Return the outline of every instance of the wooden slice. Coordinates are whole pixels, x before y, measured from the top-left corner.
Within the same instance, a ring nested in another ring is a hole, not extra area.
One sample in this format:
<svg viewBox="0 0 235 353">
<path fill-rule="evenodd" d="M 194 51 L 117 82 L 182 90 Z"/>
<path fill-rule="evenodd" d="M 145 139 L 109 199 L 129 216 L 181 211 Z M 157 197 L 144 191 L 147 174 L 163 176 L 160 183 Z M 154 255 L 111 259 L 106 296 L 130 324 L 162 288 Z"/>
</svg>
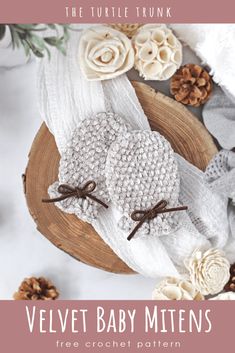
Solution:
<svg viewBox="0 0 235 353">
<path fill-rule="evenodd" d="M 59 161 L 60 157 L 53 137 L 48 130 L 45 124 L 42 125 L 33 142 L 29 156 L 28 165 L 24 177 L 25 193 L 29 210 L 37 225 L 37 229 L 56 246 L 82 262 L 111 272 L 128 274 L 133 272 L 123 261 L 118 258 L 110 248 L 100 237 L 88 223 L 83 222 L 73 215 L 66 214 L 61 211 L 53 204 L 46 204 L 41 202 L 41 199 L 47 195 L 48 186 L 54 182 L 57 178 Z M 134 87 L 141 104 L 149 120 L 152 129 L 158 131 L 170 141 L 174 150 L 180 154 L 190 162 L 202 170 L 204 170 L 210 160 L 217 151 L 215 146 L 211 137 L 204 127 L 184 106 L 154 90 L 145 84 L 141 83 L 133 82 Z"/>
</svg>

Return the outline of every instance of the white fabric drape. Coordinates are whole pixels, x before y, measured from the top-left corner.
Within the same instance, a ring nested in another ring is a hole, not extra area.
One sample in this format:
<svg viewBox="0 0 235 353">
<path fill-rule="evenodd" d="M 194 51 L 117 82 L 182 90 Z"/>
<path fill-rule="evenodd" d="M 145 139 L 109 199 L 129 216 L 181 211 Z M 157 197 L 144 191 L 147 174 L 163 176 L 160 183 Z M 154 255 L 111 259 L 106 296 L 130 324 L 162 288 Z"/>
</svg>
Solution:
<svg viewBox="0 0 235 353">
<path fill-rule="evenodd" d="M 225 194 L 218 193 L 210 188 L 204 178 L 205 174 L 176 154 L 179 166 L 181 182 L 180 202 L 189 206 L 189 212 L 181 216 L 181 226 L 179 230 L 167 236 L 161 237 L 138 238 L 128 242 L 125 234 L 118 229 L 117 223 L 121 215 L 111 204 L 108 210 L 101 210 L 99 218 L 93 225 L 102 238 L 113 250 L 116 254 L 134 270 L 146 276 L 155 277 L 170 275 L 176 275 L 184 270 L 183 262 L 185 257 L 189 256 L 195 248 L 215 246 L 222 248 L 226 245 L 229 234 L 229 224 L 227 212 L 228 199 Z M 68 43 L 67 56 L 62 55 L 54 49 L 50 62 L 46 58 L 41 62 L 39 70 L 39 101 L 41 113 L 49 129 L 55 137 L 59 152 L 63 153 L 72 132 L 79 122 L 85 118 L 102 111 L 111 110 L 121 115 L 135 129 L 150 129 L 147 118 L 144 113 L 136 96 L 134 89 L 125 75 L 111 80 L 100 82 L 87 82 L 80 71 L 77 56 L 79 37 L 79 33 L 71 33 L 71 37 Z"/>
</svg>

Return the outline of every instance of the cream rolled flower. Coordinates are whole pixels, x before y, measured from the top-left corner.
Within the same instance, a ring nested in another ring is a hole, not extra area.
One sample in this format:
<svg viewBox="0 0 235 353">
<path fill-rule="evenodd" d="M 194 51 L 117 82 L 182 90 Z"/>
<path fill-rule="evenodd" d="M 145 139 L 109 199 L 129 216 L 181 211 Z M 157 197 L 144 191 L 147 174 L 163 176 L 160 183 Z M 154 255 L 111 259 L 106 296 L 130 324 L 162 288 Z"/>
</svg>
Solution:
<svg viewBox="0 0 235 353">
<path fill-rule="evenodd" d="M 162 24 L 148 24 L 141 27 L 133 38 L 133 44 L 135 51 L 135 67 L 139 72 L 140 76 L 144 77 L 145 80 L 167 80 L 173 75 L 180 66 L 182 62 L 182 46 L 171 30 Z"/>
<path fill-rule="evenodd" d="M 222 293 L 218 295 L 215 297 L 208 299 L 211 300 L 235 300 L 235 292 L 226 292 Z"/>
<path fill-rule="evenodd" d="M 204 252 L 198 249 L 194 251 L 190 259 L 185 262 L 186 267 L 189 271 L 190 279 L 193 285 L 204 295 L 212 294 L 216 294 L 220 292 L 228 281 L 230 277 L 230 265 L 224 254 L 221 250 L 212 248 Z"/>
<path fill-rule="evenodd" d="M 88 80 L 94 81 L 110 79 L 118 76 L 126 72 L 132 68 L 134 64 L 134 50 L 130 41 L 126 35 L 108 26 L 99 25 L 89 28 L 82 33 L 79 44 L 79 62 L 83 73 Z"/>
<path fill-rule="evenodd" d="M 155 300 L 195 300 L 199 301 L 200 300 L 204 300 L 204 298 L 199 291 L 195 289 L 193 285 L 188 281 L 180 279 L 173 277 L 168 277 L 165 279 L 157 285 L 152 294 L 152 299 Z"/>
</svg>

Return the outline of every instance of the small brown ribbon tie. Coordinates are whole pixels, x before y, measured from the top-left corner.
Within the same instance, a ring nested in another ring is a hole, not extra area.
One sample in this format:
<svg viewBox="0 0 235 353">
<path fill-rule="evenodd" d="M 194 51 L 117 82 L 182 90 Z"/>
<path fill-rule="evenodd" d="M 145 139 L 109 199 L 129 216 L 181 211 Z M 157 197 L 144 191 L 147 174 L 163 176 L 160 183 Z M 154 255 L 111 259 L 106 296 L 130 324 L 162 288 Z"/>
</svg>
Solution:
<svg viewBox="0 0 235 353">
<path fill-rule="evenodd" d="M 173 208 L 166 208 L 167 204 L 168 204 L 166 200 L 162 200 L 156 204 L 152 209 L 148 210 L 138 210 L 134 211 L 131 215 L 131 219 L 135 221 L 139 222 L 135 227 L 126 240 L 130 241 L 133 237 L 137 231 L 143 224 L 145 221 L 154 219 L 155 218 L 160 214 L 172 212 L 179 211 L 187 210 L 189 208 L 186 206 L 181 206 Z"/>
<path fill-rule="evenodd" d="M 95 189 L 96 185 L 95 181 L 87 181 L 84 186 L 80 188 L 81 187 L 73 187 L 66 184 L 62 184 L 58 186 L 58 191 L 61 195 L 62 196 L 56 198 L 50 199 L 42 199 L 42 202 L 49 203 L 57 202 L 73 197 L 81 198 L 86 199 L 84 198 L 89 198 L 98 203 L 102 205 L 103 207 L 108 208 L 108 206 L 102 201 L 98 199 L 98 198 L 91 194 Z"/>
</svg>

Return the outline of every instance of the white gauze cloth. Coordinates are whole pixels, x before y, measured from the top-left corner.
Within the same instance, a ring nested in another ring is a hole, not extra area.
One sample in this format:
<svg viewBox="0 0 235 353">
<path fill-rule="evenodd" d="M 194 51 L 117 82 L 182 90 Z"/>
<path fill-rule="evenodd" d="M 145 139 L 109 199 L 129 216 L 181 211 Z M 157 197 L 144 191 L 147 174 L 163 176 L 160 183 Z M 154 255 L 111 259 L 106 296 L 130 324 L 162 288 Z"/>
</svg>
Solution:
<svg viewBox="0 0 235 353">
<path fill-rule="evenodd" d="M 128 242 L 125 233 L 120 231 L 117 225 L 121 215 L 111 203 L 108 210 L 101 210 L 98 219 L 91 224 L 102 238 L 113 250 L 116 254 L 134 270 L 146 276 L 153 277 L 172 275 L 177 275 L 179 271 L 184 271 L 183 262 L 185 257 L 189 256 L 195 248 L 212 246 L 224 247 L 227 241 L 228 234 L 227 199 L 211 191 L 203 180 L 205 174 L 176 154 L 180 171 L 181 183 L 180 202 L 189 207 L 189 216 L 185 211 L 182 217 L 182 226 L 178 231 L 163 237 L 138 238 Z M 51 60 L 42 59 L 39 69 L 39 98 L 41 113 L 50 131 L 54 134 L 58 149 L 61 154 L 65 150 L 68 139 L 81 120 L 94 114 L 104 111 L 112 111 L 118 114 L 135 129 L 150 130 L 149 124 L 137 98 L 134 89 L 125 75 L 111 80 L 100 82 L 88 82 L 83 76 L 79 68 L 78 53 L 79 33 L 72 33 L 67 46 L 67 56 L 63 56 L 57 51 L 53 49 Z"/>
</svg>

